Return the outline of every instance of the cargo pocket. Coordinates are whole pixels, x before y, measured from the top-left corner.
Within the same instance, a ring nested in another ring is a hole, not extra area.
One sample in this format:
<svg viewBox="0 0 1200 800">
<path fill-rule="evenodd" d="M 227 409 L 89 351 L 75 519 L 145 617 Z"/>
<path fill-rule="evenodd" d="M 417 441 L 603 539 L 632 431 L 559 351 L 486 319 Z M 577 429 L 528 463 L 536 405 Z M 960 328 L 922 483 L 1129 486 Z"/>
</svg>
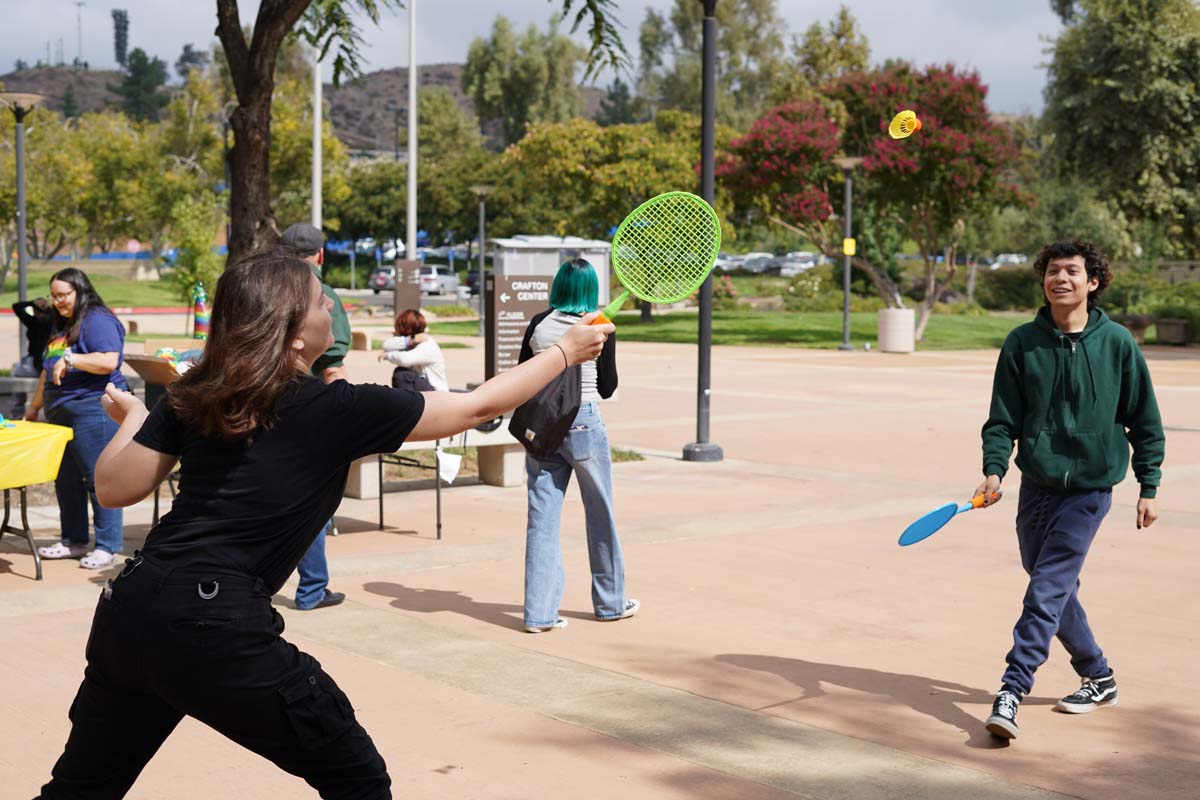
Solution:
<svg viewBox="0 0 1200 800">
<path fill-rule="evenodd" d="M 323 747 L 345 733 L 355 722 L 352 706 L 346 696 L 327 675 L 318 670 L 301 676 L 278 690 L 285 705 L 285 713 L 302 748 L 311 750 Z"/>
</svg>

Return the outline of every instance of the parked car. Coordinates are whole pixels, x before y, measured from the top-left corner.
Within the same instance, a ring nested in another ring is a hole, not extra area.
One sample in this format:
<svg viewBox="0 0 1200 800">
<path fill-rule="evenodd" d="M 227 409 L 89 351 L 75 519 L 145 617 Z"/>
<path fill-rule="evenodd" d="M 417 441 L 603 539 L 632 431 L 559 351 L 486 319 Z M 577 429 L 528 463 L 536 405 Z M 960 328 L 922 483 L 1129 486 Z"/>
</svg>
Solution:
<svg viewBox="0 0 1200 800">
<path fill-rule="evenodd" d="M 744 262 L 744 257 L 722 252 L 718 254 L 715 263 L 715 269 L 719 271 L 732 271 L 741 267 Z"/>
<path fill-rule="evenodd" d="M 817 259 L 814 253 L 803 251 L 794 251 L 784 256 L 772 259 L 769 263 L 766 271 L 770 274 L 776 274 L 782 277 L 793 277 L 817 265 Z"/>
<path fill-rule="evenodd" d="M 466 285 L 469 290 L 471 295 L 479 295 L 478 279 L 479 275 L 477 265 L 473 265 L 467 272 L 466 279 Z M 485 278 L 493 274 L 492 268 L 485 268 Z"/>
<path fill-rule="evenodd" d="M 989 265 L 990 270 L 995 270 L 1007 265 L 1028 263 L 1029 259 L 1025 254 L 1007 253 L 1000 253 Z"/>
<path fill-rule="evenodd" d="M 450 270 L 448 266 L 440 265 L 425 265 L 420 268 L 420 292 L 439 295 L 448 294 L 456 294 L 459 286 L 459 280 L 456 274 Z"/>
<path fill-rule="evenodd" d="M 394 266 L 381 266 L 372 270 L 368 279 L 368 285 L 376 295 L 384 290 L 393 290 L 395 285 L 395 270 Z"/>
<path fill-rule="evenodd" d="M 771 253 L 761 252 L 751 252 L 742 257 L 743 261 L 741 268 L 749 272 L 758 273 L 765 273 L 771 261 L 775 256 Z"/>
</svg>

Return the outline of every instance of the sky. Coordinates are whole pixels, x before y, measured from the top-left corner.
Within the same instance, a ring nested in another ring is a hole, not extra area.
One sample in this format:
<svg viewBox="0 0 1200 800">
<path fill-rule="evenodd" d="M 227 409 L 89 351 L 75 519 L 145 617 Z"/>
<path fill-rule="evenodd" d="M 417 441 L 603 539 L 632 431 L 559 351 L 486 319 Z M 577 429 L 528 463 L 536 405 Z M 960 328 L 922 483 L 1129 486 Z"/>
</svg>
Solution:
<svg viewBox="0 0 1200 800">
<path fill-rule="evenodd" d="M 904 58 L 920 65 L 949 62 L 978 70 L 989 91 L 989 105 L 995 111 L 1010 113 L 1041 112 L 1048 41 L 1062 29 L 1047 0 L 843 0 L 860 24 L 869 41 L 873 64 L 888 58 Z M 18 58 L 32 64 L 46 57 L 47 41 L 55 61 L 61 39 L 64 58 L 69 64 L 78 52 L 77 12 L 83 28 L 82 56 L 94 68 L 115 69 L 111 13 L 114 7 L 129 11 L 129 50 L 139 47 L 173 65 L 185 43 L 206 47 L 216 41 L 215 0 L 89 0 L 81 7 L 73 0 L 0 0 L 0 72 L 10 71 Z M 551 0 L 416 0 L 418 63 L 464 62 L 471 40 L 488 35 L 499 8 L 520 30 L 531 24 L 544 27 L 562 1 Z M 408 65 L 408 13 L 386 13 L 378 28 L 367 21 L 364 27 L 366 71 Z M 837 13 L 838 1 L 776 0 L 789 35 L 801 34 L 813 21 L 827 22 Z M 637 30 L 648 7 L 666 13 L 673 0 L 616 0 L 627 48 L 636 59 Z M 252 20 L 259 4 L 256 0 L 238 0 L 244 24 Z M 601 72 L 596 83 L 606 86 L 613 74 Z M 576 37 L 585 44 L 583 31 Z"/>
</svg>

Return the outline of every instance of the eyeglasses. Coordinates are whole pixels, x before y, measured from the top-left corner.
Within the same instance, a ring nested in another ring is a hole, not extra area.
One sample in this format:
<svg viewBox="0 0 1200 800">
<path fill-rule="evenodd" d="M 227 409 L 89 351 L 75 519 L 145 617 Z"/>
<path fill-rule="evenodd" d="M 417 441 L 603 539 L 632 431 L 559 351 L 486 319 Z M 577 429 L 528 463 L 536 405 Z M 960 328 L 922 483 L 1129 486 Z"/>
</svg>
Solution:
<svg viewBox="0 0 1200 800">
<path fill-rule="evenodd" d="M 55 302 L 66 299 L 76 294 L 76 292 L 73 288 L 72 290 L 66 293 L 60 294 L 51 293 L 51 299 Z"/>
</svg>

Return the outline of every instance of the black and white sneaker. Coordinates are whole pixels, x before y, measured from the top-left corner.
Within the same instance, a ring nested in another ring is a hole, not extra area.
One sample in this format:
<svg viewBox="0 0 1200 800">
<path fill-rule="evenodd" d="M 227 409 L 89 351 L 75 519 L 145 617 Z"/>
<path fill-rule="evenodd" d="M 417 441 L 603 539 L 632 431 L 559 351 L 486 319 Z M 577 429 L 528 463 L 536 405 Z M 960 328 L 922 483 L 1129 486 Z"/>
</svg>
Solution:
<svg viewBox="0 0 1200 800">
<path fill-rule="evenodd" d="M 992 713 L 987 719 L 985 724 L 986 730 L 994 736 L 1006 739 L 1015 739 L 1020 731 L 1016 722 L 1016 716 L 1021 699 L 1019 695 L 1007 689 L 1001 689 L 995 698 L 992 708 Z"/>
<path fill-rule="evenodd" d="M 1114 675 L 1110 672 L 1108 676 L 1097 678 L 1084 678 L 1081 687 L 1074 693 L 1061 699 L 1054 708 L 1060 712 L 1074 714 L 1087 713 L 1104 706 L 1116 705 L 1118 701 L 1117 692 Z"/>
</svg>

